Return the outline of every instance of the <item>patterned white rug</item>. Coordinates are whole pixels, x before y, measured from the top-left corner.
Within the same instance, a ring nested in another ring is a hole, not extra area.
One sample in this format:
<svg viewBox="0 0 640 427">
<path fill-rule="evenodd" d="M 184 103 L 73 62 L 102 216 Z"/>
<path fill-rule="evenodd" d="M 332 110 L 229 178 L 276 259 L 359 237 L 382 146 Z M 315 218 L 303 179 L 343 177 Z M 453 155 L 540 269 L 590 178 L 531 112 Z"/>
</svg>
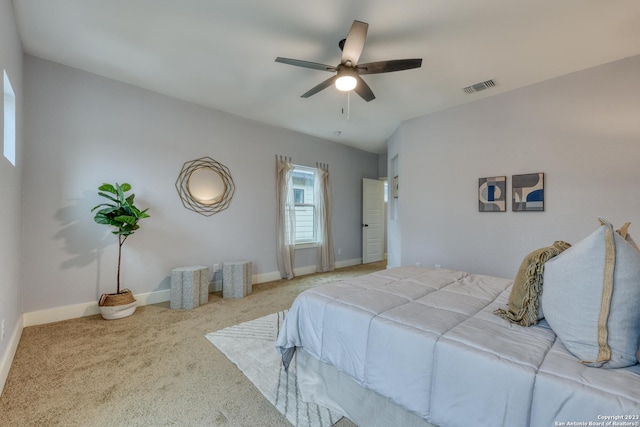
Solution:
<svg viewBox="0 0 640 427">
<path fill-rule="evenodd" d="M 302 401 L 298 391 L 296 380 L 295 357 L 287 372 L 283 369 L 279 353 L 275 347 L 275 341 L 287 311 L 282 311 L 251 321 L 232 326 L 206 335 L 206 338 L 232 361 L 268 400 L 296 427 L 328 427 L 334 425 L 342 416 L 326 408 L 313 404 L 309 404 Z"/>
</svg>

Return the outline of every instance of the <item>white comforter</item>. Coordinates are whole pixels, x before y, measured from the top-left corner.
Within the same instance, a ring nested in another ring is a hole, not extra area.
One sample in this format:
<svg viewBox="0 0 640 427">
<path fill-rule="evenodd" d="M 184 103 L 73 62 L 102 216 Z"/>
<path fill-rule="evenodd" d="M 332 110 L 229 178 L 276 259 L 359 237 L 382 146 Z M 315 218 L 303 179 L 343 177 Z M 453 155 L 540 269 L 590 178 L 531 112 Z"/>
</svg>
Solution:
<svg viewBox="0 0 640 427">
<path fill-rule="evenodd" d="M 627 421 L 640 426 L 640 364 L 626 369 L 606 370 L 583 366 L 560 343 L 551 329 L 542 325 L 527 328 L 512 324 L 492 314 L 495 309 L 506 306 L 512 280 L 441 269 L 430 269 L 419 267 L 402 267 L 311 289 L 301 294 L 290 309 L 276 343 L 283 355 L 291 356 L 291 349 L 302 347 L 313 356 L 347 374 L 361 385 L 377 392 L 432 423 L 442 426 L 557 426 L 561 423 L 594 423 L 612 421 L 618 416 L 617 422 Z"/>
</svg>

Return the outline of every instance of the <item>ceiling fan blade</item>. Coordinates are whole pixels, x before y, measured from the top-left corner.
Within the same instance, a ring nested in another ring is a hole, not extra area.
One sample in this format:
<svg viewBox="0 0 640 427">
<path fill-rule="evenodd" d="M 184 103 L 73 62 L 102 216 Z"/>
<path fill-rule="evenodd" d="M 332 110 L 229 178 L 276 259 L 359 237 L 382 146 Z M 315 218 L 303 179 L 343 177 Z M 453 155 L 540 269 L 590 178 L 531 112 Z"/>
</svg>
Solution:
<svg viewBox="0 0 640 427">
<path fill-rule="evenodd" d="M 375 62 L 358 65 L 356 68 L 359 74 L 375 74 L 399 71 L 417 68 L 421 68 L 422 60 L 420 57 L 419 59 L 410 59 L 392 60 Z"/>
<path fill-rule="evenodd" d="M 307 68 L 324 71 L 334 72 L 337 71 L 337 68 L 333 66 L 312 62 L 286 58 L 278 57 L 274 61 L 281 63 Z"/>
<path fill-rule="evenodd" d="M 360 21 L 354 20 L 350 30 L 346 38 L 344 45 L 341 59 L 341 63 L 344 64 L 348 61 L 350 61 L 352 66 L 356 65 L 362 52 L 364 45 L 368 29 L 368 24 Z"/>
<path fill-rule="evenodd" d="M 303 98 L 307 98 L 321 91 L 334 84 L 335 80 L 337 79 L 337 75 L 334 76 L 328 79 L 317 85 L 302 95 L 300 96 Z"/>
<path fill-rule="evenodd" d="M 357 84 L 354 90 L 357 94 L 363 98 L 367 103 L 375 99 L 375 95 L 373 93 L 371 89 L 363 79 L 357 76 Z"/>
</svg>

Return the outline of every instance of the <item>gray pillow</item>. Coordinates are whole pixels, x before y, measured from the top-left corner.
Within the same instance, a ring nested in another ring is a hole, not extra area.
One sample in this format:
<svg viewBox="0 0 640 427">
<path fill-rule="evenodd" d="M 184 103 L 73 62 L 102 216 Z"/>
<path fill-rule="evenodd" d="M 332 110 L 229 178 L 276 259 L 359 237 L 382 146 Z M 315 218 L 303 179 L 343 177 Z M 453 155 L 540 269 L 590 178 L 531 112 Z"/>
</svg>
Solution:
<svg viewBox="0 0 640 427">
<path fill-rule="evenodd" d="M 602 226 L 589 236 L 546 263 L 544 274 L 544 286 L 541 298 L 546 320 L 568 350 L 588 366 L 608 368 L 619 368 L 633 365 L 638 362 L 640 336 L 640 254 L 630 238 L 616 233 L 608 222 L 601 220 Z"/>
</svg>

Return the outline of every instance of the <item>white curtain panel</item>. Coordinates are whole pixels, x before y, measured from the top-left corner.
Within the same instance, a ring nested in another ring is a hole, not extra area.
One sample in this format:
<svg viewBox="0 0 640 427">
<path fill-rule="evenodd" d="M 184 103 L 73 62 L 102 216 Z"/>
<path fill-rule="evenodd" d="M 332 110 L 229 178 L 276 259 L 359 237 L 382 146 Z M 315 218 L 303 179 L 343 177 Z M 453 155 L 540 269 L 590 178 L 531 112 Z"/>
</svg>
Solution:
<svg viewBox="0 0 640 427">
<path fill-rule="evenodd" d="M 316 213 L 316 228 L 318 235 L 317 266 L 317 272 L 326 272 L 335 270 L 335 260 L 332 240 L 331 235 L 331 212 L 332 208 L 331 201 L 332 199 L 329 178 L 329 165 L 322 163 L 316 163 L 317 169 L 314 192 L 315 196 Z"/>
<path fill-rule="evenodd" d="M 277 262 L 282 279 L 292 279 L 294 276 L 293 268 L 295 255 L 295 207 L 292 175 L 294 168 L 290 158 L 276 155 L 276 184 L 277 218 Z"/>
</svg>

